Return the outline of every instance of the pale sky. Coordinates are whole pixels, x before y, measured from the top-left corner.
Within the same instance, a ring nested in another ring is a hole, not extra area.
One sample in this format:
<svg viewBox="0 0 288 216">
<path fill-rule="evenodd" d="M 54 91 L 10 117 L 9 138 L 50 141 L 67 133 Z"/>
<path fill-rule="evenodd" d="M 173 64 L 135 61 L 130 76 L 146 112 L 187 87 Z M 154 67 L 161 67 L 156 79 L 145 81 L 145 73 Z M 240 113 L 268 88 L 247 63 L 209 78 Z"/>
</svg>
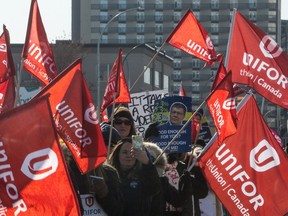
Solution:
<svg viewBox="0 0 288 216">
<path fill-rule="evenodd" d="M 71 39 L 71 0 L 38 0 L 39 8 L 44 26 L 49 42 L 55 42 L 56 39 Z M 31 0 L 1 0 L 2 5 L 1 9 L 0 18 L 0 34 L 3 32 L 2 27 L 4 23 L 10 34 L 11 43 L 24 43 L 25 39 L 29 13 Z M 288 0 L 282 0 L 281 18 L 288 20 Z"/>
</svg>

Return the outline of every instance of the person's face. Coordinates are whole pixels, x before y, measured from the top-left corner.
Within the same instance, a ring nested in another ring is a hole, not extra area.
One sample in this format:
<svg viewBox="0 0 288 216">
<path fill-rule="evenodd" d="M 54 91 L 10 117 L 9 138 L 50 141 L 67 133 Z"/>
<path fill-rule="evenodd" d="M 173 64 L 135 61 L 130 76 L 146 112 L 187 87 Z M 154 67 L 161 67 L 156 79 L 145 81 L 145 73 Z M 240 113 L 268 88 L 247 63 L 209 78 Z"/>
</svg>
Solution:
<svg viewBox="0 0 288 216">
<path fill-rule="evenodd" d="M 173 107 L 170 112 L 170 121 L 172 125 L 181 125 L 182 122 L 185 117 L 185 112 L 183 108 L 181 108 Z"/>
<path fill-rule="evenodd" d="M 119 152 L 119 156 L 120 168 L 125 171 L 130 169 L 135 165 L 136 161 L 136 159 L 135 158 L 131 156 L 131 152 L 132 144 L 133 143 L 127 142 L 122 145 L 120 150 Z"/>
<path fill-rule="evenodd" d="M 128 118 L 124 117 L 120 117 L 116 119 L 115 119 L 113 124 L 114 126 L 122 137 L 127 137 L 129 134 L 131 130 L 132 124 L 132 123 Z"/>
</svg>

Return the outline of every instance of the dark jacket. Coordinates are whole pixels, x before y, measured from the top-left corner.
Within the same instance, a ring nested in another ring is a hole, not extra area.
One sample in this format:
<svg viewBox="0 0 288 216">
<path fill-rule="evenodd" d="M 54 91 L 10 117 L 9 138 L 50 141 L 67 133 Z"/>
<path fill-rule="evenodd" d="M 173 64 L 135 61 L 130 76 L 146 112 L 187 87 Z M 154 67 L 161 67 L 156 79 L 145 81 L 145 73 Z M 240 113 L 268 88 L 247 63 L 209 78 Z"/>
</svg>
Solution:
<svg viewBox="0 0 288 216">
<path fill-rule="evenodd" d="M 123 193 L 125 202 L 123 215 L 128 216 L 150 216 L 151 212 L 151 200 L 153 196 L 159 192 L 161 186 L 159 177 L 157 172 L 155 166 L 151 164 L 146 165 L 142 164 L 141 167 L 137 167 L 127 172 L 123 172 L 119 171 L 121 182 L 121 189 Z"/>
</svg>

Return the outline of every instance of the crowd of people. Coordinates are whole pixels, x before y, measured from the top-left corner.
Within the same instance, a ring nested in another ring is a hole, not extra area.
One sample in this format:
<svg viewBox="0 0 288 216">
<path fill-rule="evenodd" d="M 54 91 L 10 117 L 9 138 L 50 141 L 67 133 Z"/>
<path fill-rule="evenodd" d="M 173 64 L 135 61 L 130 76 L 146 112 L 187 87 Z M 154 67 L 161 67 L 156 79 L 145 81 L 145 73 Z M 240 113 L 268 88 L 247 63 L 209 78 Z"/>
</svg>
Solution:
<svg viewBox="0 0 288 216">
<path fill-rule="evenodd" d="M 196 165 L 189 171 L 187 171 L 188 161 L 191 161 L 191 157 L 196 157 L 200 150 L 205 144 L 203 141 L 199 140 L 197 147 L 186 153 L 166 153 L 154 143 L 149 141 L 149 133 L 145 133 L 143 144 L 141 148 L 136 148 L 133 144 L 132 136 L 137 134 L 133 118 L 128 108 L 123 106 L 115 107 L 113 115 L 113 121 L 101 123 L 102 134 L 106 145 L 109 149 L 106 161 L 95 169 L 85 174 L 80 173 L 75 162 L 69 153 L 67 149 L 63 146 L 71 177 L 74 186 L 79 196 L 79 201 L 81 205 L 81 194 L 92 194 L 103 211 L 102 215 L 133 216 L 166 216 L 201 215 L 201 209 L 199 204 L 199 200 L 205 198 L 208 194 L 209 189 L 205 179 L 200 168 Z M 84 210 L 82 207 L 82 212 L 84 215 Z"/>
</svg>

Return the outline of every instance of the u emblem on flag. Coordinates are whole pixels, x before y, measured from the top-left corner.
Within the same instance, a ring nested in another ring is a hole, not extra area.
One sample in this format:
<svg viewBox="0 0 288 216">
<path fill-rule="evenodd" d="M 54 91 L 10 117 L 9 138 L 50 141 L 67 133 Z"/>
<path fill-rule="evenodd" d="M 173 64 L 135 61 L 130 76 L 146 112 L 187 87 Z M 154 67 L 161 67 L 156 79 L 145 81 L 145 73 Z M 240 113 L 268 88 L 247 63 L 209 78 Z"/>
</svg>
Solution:
<svg viewBox="0 0 288 216">
<path fill-rule="evenodd" d="M 270 58 L 274 58 L 280 56 L 282 52 L 282 48 L 278 46 L 276 42 L 271 38 L 267 35 L 265 35 L 261 41 L 259 45 L 260 49 L 265 57 Z"/>
<path fill-rule="evenodd" d="M 276 151 L 267 141 L 268 140 L 263 139 L 255 148 L 251 150 L 250 155 L 250 165 L 255 171 L 260 172 L 264 172 L 280 164 L 280 160 L 278 155 Z"/>
</svg>

